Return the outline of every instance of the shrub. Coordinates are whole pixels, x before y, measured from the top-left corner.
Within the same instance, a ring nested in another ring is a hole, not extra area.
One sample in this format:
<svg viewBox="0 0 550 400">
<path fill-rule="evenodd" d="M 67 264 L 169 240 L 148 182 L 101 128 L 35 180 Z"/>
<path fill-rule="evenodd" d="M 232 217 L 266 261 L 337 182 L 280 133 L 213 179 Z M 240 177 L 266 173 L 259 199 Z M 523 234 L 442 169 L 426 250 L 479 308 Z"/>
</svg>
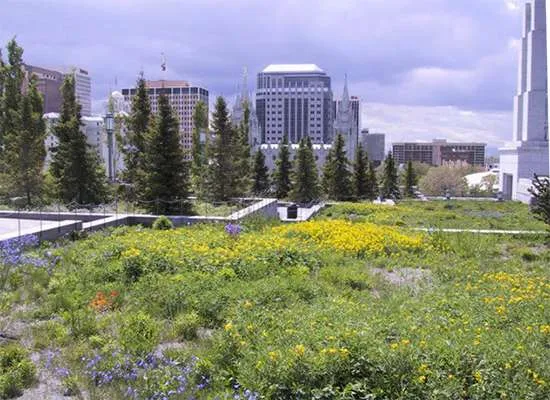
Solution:
<svg viewBox="0 0 550 400">
<path fill-rule="evenodd" d="M 79 309 L 67 311 L 62 314 L 63 318 L 69 327 L 71 335 L 76 338 L 86 338 L 96 333 L 97 332 L 96 321 L 95 316 L 91 310 L 87 309 Z"/>
<path fill-rule="evenodd" d="M 120 329 L 120 344 L 122 345 L 123 349 L 132 354 L 143 355 L 152 351 L 158 343 L 159 339 L 159 329 L 156 321 L 147 314 L 140 312 L 135 313 L 130 313 L 122 322 Z"/>
<path fill-rule="evenodd" d="M 43 349 L 51 346 L 54 344 L 62 344 L 65 342 L 68 335 L 67 328 L 59 322 L 51 320 L 37 326 L 33 330 L 34 346 L 38 349 Z"/>
<path fill-rule="evenodd" d="M 12 344 L 6 346 L 0 347 L 0 398 L 8 398 L 20 396 L 23 390 L 31 385 L 35 379 L 35 366 L 28 357 L 27 352 L 19 345 Z"/>
<path fill-rule="evenodd" d="M 191 312 L 179 315 L 174 322 L 174 333 L 178 338 L 188 340 L 192 340 L 197 338 L 197 331 L 200 326 L 200 319 L 199 314 L 193 311 Z"/>
<path fill-rule="evenodd" d="M 164 216 L 159 216 L 154 222 L 152 228 L 156 230 L 170 230 L 174 228 L 174 226 L 172 222 L 168 217 Z"/>
</svg>

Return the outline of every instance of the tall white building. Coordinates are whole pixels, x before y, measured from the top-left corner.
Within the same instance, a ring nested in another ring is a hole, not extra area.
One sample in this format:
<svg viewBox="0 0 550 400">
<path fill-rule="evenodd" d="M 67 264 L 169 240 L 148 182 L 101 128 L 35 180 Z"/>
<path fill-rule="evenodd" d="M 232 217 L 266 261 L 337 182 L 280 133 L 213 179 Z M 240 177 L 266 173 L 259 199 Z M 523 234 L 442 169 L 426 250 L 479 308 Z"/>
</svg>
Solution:
<svg viewBox="0 0 550 400">
<path fill-rule="evenodd" d="M 77 100 L 81 106 L 81 116 L 92 116 L 91 83 L 91 78 L 88 71 L 81 68 L 76 67 L 72 67 L 65 70 L 64 73 L 66 75 L 73 75 L 75 82 L 75 94 Z"/>
<path fill-rule="evenodd" d="M 285 135 L 289 143 L 298 143 L 303 137 L 310 137 L 311 141 L 317 144 L 332 143 L 333 127 L 332 103 L 333 99 L 330 76 L 315 64 L 274 64 L 266 67 L 257 77 L 256 108 L 261 138 L 261 143 L 274 144 L 281 143 Z"/>
<path fill-rule="evenodd" d="M 206 89 L 196 86 L 191 86 L 187 81 L 176 81 L 161 80 L 157 81 L 147 81 L 146 84 L 148 91 L 152 112 L 156 113 L 158 109 L 158 99 L 161 93 L 165 94 L 168 98 L 170 104 L 178 116 L 181 139 L 181 143 L 186 151 L 190 151 L 192 146 L 193 115 L 196 105 L 199 101 L 205 103 L 208 114 L 209 97 L 209 93 Z M 122 93 L 124 100 L 131 104 L 136 91 L 135 87 L 130 89 L 122 89 Z"/>
<path fill-rule="evenodd" d="M 514 113 L 513 140 L 500 150 L 500 183 L 504 198 L 529 202 L 531 198 L 529 191 L 534 174 L 541 175 L 547 175 L 549 171 L 548 126 L 548 106 L 547 102 L 548 88 L 546 13 L 546 0 L 529 0 L 525 5 L 525 10 L 519 62 L 517 94 L 514 99 Z"/>
</svg>

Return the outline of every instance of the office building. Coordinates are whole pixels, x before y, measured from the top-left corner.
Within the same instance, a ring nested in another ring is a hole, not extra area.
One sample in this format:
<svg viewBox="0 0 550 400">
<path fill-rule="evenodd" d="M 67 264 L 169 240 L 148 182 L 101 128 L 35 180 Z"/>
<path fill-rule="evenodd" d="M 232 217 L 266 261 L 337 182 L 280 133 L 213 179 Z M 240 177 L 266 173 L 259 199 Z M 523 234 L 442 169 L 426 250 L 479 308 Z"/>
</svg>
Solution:
<svg viewBox="0 0 550 400">
<path fill-rule="evenodd" d="M 548 113 L 547 97 L 548 93 L 546 7 L 546 0 L 530 0 L 525 4 L 523 26 L 523 32 L 520 49 L 517 93 L 514 99 L 513 120 L 513 134 L 512 141 L 500 149 L 500 188 L 505 199 L 519 200 L 526 203 L 530 202 L 532 196 L 529 192 L 534 175 L 547 176 L 549 172 Z"/>
<path fill-rule="evenodd" d="M 265 155 L 265 163 L 271 173 L 274 171 L 276 166 L 276 162 L 279 154 L 280 149 L 280 144 L 261 144 L 258 148 Z M 319 176 L 321 176 L 323 167 L 327 157 L 333 145 L 321 144 L 312 144 L 313 151 Z M 290 160 L 294 162 L 299 147 L 298 143 L 289 145 Z"/>
<path fill-rule="evenodd" d="M 169 102 L 178 117 L 182 145 L 186 151 L 190 151 L 192 146 L 193 115 L 197 102 L 202 101 L 206 106 L 208 111 L 209 99 L 209 92 L 205 88 L 190 85 L 187 81 L 180 81 L 158 80 L 156 81 L 147 81 L 146 84 L 148 91 L 152 112 L 156 113 L 158 109 L 158 99 L 161 93 L 168 96 Z M 121 91 L 125 101 L 131 104 L 136 91 L 135 87 L 130 89 L 123 89 Z"/>
<path fill-rule="evenodd" d="M 25 77 L 24 87 L 27 87 L 32 75 L 36 76 L 35 77 L 38 91 L 42 94 L 44 103 L 44 113 L 60 113 L 62 100 L 61 87 L 65 76 L 60 72 L 44 68 L 28 65 L 24 65 Z"/>
<path fill-rule="evenodd" d="M 44 101 L 44 113 L 59 113 L 61 110 L 62 98 L 61 89 L 65 76 L 69 75 L 73 75 L 75 80 L 75 92 L 76 98 L 81 106 L 81 116 L 91 116 L 92 107 L 91 92 L 91 78 L 86 70 L 80 68 L 72 67 L 68 69 L 60 70 L 47 69 L 40 67 L 28 65 L 24 65 L 25 75 L 25 82 L 24 87 L 26 87 L 32 75 L 36 77 L 38 90 L 42 94 Z"/>
<path fill-rule="evenodd" d="M 385 133 L 372 133 L 367 129 L 362 129 L 360 137 L 361 142 L 370 162 L 372 162 L 374 166 L 378 166 L 384 161 L 385 157 Z"/>
<path fill-rule="evenodd" d="M 309 136 L 314 144 L 331 143 L 333 135 L 333 97 L 330 77 L 320 68 L 313 64 L 274 64 L 267 67 L 257 75 L 256 110 L 258 119 L 261 143 L 276 144 L 281 143 L 285 135 L 290 143 L 298 143 L 304 137 Z"/>
<path fill-rule="evenodd" d="M 486 144 L 482 143 L 472 143 L 448 142 L 445 140 L 437 139 L 432 142 L 418 142 L 394 143 L 392 147 L 393 155 L 397 165 L 405 164 L 409 161 L 424 163 L 434 166 L 439 166 L 447 162 L 453 162 L 460 161 L 476 166 L 485 166 L 485 152 Z"/>
</svg>

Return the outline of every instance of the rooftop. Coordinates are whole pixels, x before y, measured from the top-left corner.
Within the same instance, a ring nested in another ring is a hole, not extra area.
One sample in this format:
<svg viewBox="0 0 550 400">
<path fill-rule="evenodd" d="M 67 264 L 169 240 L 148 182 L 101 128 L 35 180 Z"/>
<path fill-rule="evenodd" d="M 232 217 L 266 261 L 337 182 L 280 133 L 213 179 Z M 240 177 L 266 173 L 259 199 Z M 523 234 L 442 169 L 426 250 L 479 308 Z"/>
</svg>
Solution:
<svg viewBox="0 0 550 400">
<path fill-rule="evenodd" d="M 148 80 L 145 85 L 149 88 L 163 88 L 161 87 L 170 88 L 185 88 L 190 86 L 189 82 L 181 80 L 158 80 L 150 81 Z"/>
<path fill-rule="evenodd" d="M 261 72 L 266 73 L 326 73 L 321 68 L 314 64 L 270 64 Z"/>
</svg>

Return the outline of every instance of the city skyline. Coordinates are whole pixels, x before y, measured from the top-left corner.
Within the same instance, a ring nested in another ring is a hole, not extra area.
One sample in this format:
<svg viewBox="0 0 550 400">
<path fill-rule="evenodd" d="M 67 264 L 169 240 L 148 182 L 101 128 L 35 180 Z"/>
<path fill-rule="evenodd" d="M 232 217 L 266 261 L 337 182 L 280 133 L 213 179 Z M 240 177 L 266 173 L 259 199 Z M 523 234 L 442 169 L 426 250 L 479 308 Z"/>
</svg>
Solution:
<svg viewBox="0 0 550 400">
<path fill-rule="evenodd" d="M 423 140 L 444 136 L 451 140 L 475 140 L 480 136 L 492 145 L 500 145 L 509 139 L 512 129 L 512 108 L 517 70 L 519 33 L 521 28 L 521 10 L 516 3 L 504 0 L 484 0 L 457 2 L 433 0 L 413 4 L 403 0 L 388 2 L 371 1 L 317 2 L 306 1 L 299 4 L 284 1 L 271 6 L 273 13 L 265 13 L 265 3 L 236 0 L 231 8 L 222 8 L 217 1 L 189 1 L 183 5 L 173 1 L 158 2 L 153 6 L 141 0 L 113 2 L 101 0 L 79 2 L 78 9 L 65 0 L 38 1 L 28 0 L 7 0 L 0 36 L 3 45 L 15 34 L 25 50 L 25 62 L 46 67 L 64 64 L 76 64 L 89 70 L 93 80 L 94 110 L 98 110 L 110 90 L 133 86 L 140 69 L 151 80 L 162 78 L 160 67 L 162 51 L 167 55 L 166 79 L 184 79 L 209 89 L 212 99 L 222 94 L 231 101 L 237 92 L 236 86 L 243 66 L 248 66 L 251 77 L 270 63 L 316 63 L 333 78 L 333 88 L 342 88 L 345 72 L 349 77 L 350 93 L 361 97 L 363 126 L 388 133 L 388 141 L 409 140 L 412 134 Z M 314 25 L 301 23 L 299 17 L 307 10 Z M 60 12 L 64 16 L 62 24 L 50 24 Z M 48 28 L 48 40 L 44 42 L 42 30 Z M 270 35 L 261 34 L 268 26 Z M 37 13 L 25 12 L 31 6 Z"/>
</svg>

